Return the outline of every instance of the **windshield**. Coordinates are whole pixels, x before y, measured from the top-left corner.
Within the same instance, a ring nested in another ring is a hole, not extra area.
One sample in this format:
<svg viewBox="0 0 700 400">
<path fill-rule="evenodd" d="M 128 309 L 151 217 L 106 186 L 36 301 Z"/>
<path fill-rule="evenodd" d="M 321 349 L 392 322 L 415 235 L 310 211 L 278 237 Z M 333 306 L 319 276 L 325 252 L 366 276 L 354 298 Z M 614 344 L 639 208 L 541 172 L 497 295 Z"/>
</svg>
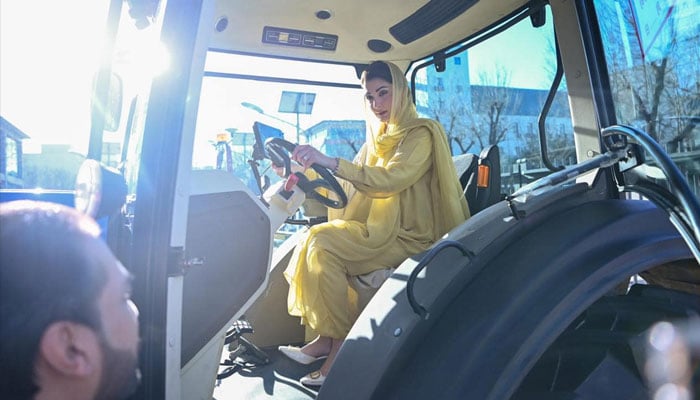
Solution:
<svg viewBox="0 0 700 400">
<path fill-rule="evenodd" d="M 247 161 L 252 157 L 254 140 L 253 124 L 257 121 L 282 131 L 285 139 L 294 143 L 310 143 L 335 155 L 352 159 L 364 140 L 364 115 L 362 91 L 352 66 L 268 59 L 214 52 L 208 52 L 199 106 L 192 165 L 193 169 L 222 168 L 222 156 L 227 161 L 225 168 L 236 173 L 254 192 L 258 191 Z M 224 154 L 228 145 L 230 155 Z M 263 170 L 270 164 L 264 161 Z"/>
</svg>

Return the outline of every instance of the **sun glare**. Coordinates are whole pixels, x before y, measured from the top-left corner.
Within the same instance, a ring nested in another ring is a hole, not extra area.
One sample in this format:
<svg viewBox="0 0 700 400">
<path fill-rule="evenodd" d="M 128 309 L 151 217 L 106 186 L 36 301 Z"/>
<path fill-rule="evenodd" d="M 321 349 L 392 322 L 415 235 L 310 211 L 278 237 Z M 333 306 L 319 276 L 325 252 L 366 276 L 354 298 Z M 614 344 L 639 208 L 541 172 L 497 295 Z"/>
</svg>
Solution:
<svg viewBox="0 0 700 400">
<path fill-rule="evenodd" d="M 85 153 L 90 126 L 90 101 L 92 77 L 96 69 L 107 11 L 107 1 L 80 1 L 80 12 L 65 3 L 48 0 L 3 0 L 0 16 L 0 112 L 2 116 L 31 138 L 24 142 L 24 153 L 40 151 L 43 144 L 68 144 L 76 151 Z"/>
<path fill-rule="evenodd" d="M 153 78 L 167 71 L 170 64 L 170 56 L 166 47 L 159 39 L 159 31 L 157 26 L 152 25 L 140 31 L 132 24 L 126 8 L 122 17 L 122 23 L 118 40 L 114 66 L 116 72 L 125 79 L 138 87 L 131 88 L 139 92 L 143 85 L 150 85 Z"/>
</svg>

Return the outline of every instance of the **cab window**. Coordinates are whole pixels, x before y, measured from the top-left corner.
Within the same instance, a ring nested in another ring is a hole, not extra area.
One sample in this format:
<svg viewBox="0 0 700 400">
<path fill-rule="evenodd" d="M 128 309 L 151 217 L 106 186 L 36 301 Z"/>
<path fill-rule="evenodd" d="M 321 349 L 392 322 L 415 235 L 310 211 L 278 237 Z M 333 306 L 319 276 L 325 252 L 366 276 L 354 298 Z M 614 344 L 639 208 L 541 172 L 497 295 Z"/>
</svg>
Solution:
<svg viewBox="0 0 700 400">
<path fill-rule="evenodd" d="M 497 145 L 500 152 L 501 174 L 501 193 L 510 194 L 520 187 L 552 172 L 543 159 L 540 148 L 538 119 L 554 81 L 557 63 L 552 17 L 548 7 L 544 25 L 535 28 L 528 17 L 521 20 L 505 31 L 468 48 L 444 60 L 444 71 L 439 73 L 434 65 L 417 70 L 415 87 L 417 107 L 421 115 L 441 121 L 446 131 L 453 155 L 476 153 L 491 145 Z M 555 88 L 552 105 L 545 115 L 545 135 L 548 151 L 545 158 L 556 168 L 577 163 L 574 138 L 565 81 Z M 449 48 L 446 54 L 457 51 Z"/>
<path fill-rule="evenodd" d="M 700 32 L 696 19 L 700 6 L 696 0 L 670 2 L 652 1 L 639 1 L 635 2 L 596 0 L 595 6 L 600 27 L 617 123 L 634 126 L 646 132 L 660 144 L 683 173 L 697 196 L 700 185 L 700 174 L 697 161 L 698 157 L 700 128 Z M 663 174 L 648 160 L 647 174 L 650 179 L 663 180 Z"/>
</svg>

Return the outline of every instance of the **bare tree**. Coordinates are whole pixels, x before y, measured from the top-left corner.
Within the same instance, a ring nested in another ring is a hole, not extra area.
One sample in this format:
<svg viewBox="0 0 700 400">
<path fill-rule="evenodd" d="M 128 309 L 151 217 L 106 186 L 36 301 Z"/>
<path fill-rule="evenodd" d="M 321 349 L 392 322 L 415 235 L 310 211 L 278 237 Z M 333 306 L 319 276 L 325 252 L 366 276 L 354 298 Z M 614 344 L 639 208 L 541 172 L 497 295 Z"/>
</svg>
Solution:
<svg viewBox="0 0 700 400">
<path fill-rule="evenodd" d="M 665 45 L 656 47 L 653 54 L 643 54 L 637 46 L 629 46 L 628 52 L 644 62 L 630 65 L 630 61 L 611 50 L 608 55 L 608 61 L 611 65 L 611 84 L 618 114 L 628 118 L 621 123 L 632 123 L 630 116 L 643 124 L 643 129 L 660 143 L 666 145 L 669 152 L 679 151 L 680 144 L 691 136 L 698 124 L 697 118 L 700 113 L 700 84 L 698 80 L 700 73 L 700 37 L 697 35 L 680 38 L 674 24 L 668 24 Z M 638 43 L 632 35 L 635 31 L 635 21 L 628 18 L 625 22 L 628 37 L 615 37 L 611 35 L 605 40 L 613 50 L 623 49 L 625 39 L 630 43 Z M 618 32 L 612 26 L 603 31 Z"/>
<path fill-rule="evenodd" d="M 359 151 L 363 143 L 363 141 L 353 137 L 343 137 L 342 136 L 341 141 L 347 144 L 351 149 L 353 154 L 357 154 Z"/>
<path fill-rule="evenodd" d="M 466 93 L 467 88 L 461 87 L 450 82 L 446 88 L 440 84 L 431 87 L 431 100 L 428 108 L 431 117 L 441 123 L 446 132 L 450 149 L 452 154 L 463 154 L 468 152 L 474 144 L 475 140 L 469 136 L 465 123 L 465 116 L 469 113 L 468 100 Z M 454 145 L 459 146 L 459 152 L 455 151 Z"/>
<path fill-rule="evenodd" d="M 553 165 L 558 166 L 571 165 L 576 163 L 576 153 L 571 132 L 559 130 L 556 123 L 547 122 L 545 128 L 547 144 L 547 156 L 549 160 Z M 542 158 L 541 148 L 539 135 L 534 132 L 528 132 L 517 135 L 519 145 L 515 148 L 519 159 L 526 159 L 526 164 L 529 169 L 545 168 Z"/>
<path fill-rule="evenodd" d="M 462 87 L 459 82 L 443 82 L 439 79 L 437 84 L 430 86 L 429 115 L 441 123 L 446 131 L 453 155 L 467 153 L 477 142 L 481 149 L 504 140 L 509 129 L 509 119 L 505 113 L 518 109 L 521 99 L 515 95 L 510 87 L 510 72 L 502 66 L 497 66 L 489 73 L 481 73 L 480 78 L 482 85 L 473 85 L 469 87 Z"/>
<path fill-rule="evenodd" d="M 550 86 L 554 80 L 557 70 L 557 51 L 554 33 L 550 34 L 545 34 L 543 39 L 546 44 L 542 58 L 548 61 L 543 64 L 544 73 L 543 78 L 543 84 L 546 86 Z M 561 81 L 557 90 L 567 90 L 566 76 L 562 75 Z"/>
<path fill-rule="evenodd" d="M 480 146 L 484 148 L 490 145 L 495 145 L 504 140 L 509 129 L 509 117 L 505 114 L 519 109 L 522 99 L 510 87 L 511 73 L 501 65 L 496 65 L 491 73 L 483 72 L 479 75 L 482 85 L 472 87 L 472 97 L 471 112 L 467 114 L 468 128 Z"/>
</svg>

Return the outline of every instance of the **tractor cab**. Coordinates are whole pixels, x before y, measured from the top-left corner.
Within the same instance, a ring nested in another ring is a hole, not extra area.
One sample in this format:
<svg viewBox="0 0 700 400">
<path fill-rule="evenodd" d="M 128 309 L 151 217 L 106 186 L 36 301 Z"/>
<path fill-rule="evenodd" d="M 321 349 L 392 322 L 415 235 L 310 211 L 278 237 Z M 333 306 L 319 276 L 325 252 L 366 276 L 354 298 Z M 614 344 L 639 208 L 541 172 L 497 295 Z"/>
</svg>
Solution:
<svg viewBox="0 0 700 400">
<path fill-rule="evenodd" d="M 140 310 L 142 382 L 135 399 L 346 399 L 467 398 L 471 399 L 660 398 L 669 391 L 697 397 L 700 232 L 698 118 L 700 91 L 698 4 L 694 1 L 387 0 L 383 1 L 94 0 L 78 14 L 57 4 L 30 1 L 2 3 L 2 93 L 0 201 L 42 196 L 77 207 L 100 221 L 106 243 L 134 276 L 133 298 Z M 288 154 L 299 144 L 309 144 L 332 156 L 352 160 L 366 139 L 367 124 L 361 73 L 374 60 L 392 61 L 404 71 L 419 115 L 442 123 L 472 216 L 422 253 L 370 276 L 348 276 L 348 288 L 361 296 L 356 320 L 323 386 L 308 388 L 297 381 L 319 365 L 301 365 L 280 355 L 279 345 L 301 345 L 316 335 L 287 313 L 288 284 L 283 273 L 297 244 L 311 226 L 325 221 L 327 208 L 344 207 L 347 199 L 336 176 L 322 167 L 297 172 Z"/>
</svg>

